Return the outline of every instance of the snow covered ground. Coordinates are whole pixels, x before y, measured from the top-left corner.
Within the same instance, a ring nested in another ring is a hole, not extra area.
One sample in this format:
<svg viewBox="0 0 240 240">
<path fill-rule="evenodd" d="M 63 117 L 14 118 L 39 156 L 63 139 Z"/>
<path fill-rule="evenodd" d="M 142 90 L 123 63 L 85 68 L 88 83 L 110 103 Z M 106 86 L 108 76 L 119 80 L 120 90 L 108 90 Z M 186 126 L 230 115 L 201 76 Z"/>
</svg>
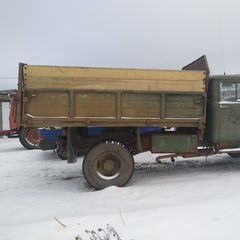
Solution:
<svg viewBox="0 0 240 240">
<path fill-rule="evenodd" d="M 49 239 L 58 240 L 74 240 L 78 235 L 84 240 L 90 239 L 90 235 L 85 230 L 97 230 L 101 228 L 106 230 L 109 223 L 116 231 L 122 240 L 147 240 L 151 239 L 168 240 L 213 240 L 240 239 L 240 159 L 234 159 L 225 154 L 220 156 L 214 156 L 206 158 L 178 159 L 174 164 L 168 160 L 161 164 L 155 164 L 155 156 L 149 153 L 141 154 L 135 157 L 135 172 L 130 182 L 124 188 L 110 187 L 100 191 L 96 191 L 87 185 L 83 177 L 81 169 L 82 158 L 80 157 L 77 164 L 68 164 L 64 161 L 60 160 L 50 151 L 44 152 L 40 150 L 27 150 L 23 148 L 17 139 L 5 139 L 0 139 L 0 239 L 7 240 L 41 240 Z"/>
</svg>

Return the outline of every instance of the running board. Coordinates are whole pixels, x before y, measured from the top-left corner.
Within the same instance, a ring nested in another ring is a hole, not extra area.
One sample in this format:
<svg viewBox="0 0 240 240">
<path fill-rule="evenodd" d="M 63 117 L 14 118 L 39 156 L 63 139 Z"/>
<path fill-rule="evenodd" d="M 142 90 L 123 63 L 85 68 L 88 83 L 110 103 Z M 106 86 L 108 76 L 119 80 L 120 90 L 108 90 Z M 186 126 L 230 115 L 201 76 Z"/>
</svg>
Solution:
<svg viewBox="0 0 240 240">
<path fill-rule="evenodd" d="M 161 159 L 167 158 L 171 158 L 172 162 L 176 157 L 180 156 L 184 158 L 198 157 L 203 156 L 208 156 L 217 154 L 226 153 L 240 153 L 240 148 L 234 148 L 232 149 L 222 149 L 217 152 L 216 152 L 211 149 L 198 149 L 198 152 L 194 153 L 175 153 L 163 155 L 158 156 L 155 160 L 157 161 L 155 162 L 161 163 Z"/>
<path fill-rule="evenodd" d="M 223 149 L 219 150 L 219 153 L 240 153 L 240 148 L 235 148 L 231 149 Z"/>
</svg>

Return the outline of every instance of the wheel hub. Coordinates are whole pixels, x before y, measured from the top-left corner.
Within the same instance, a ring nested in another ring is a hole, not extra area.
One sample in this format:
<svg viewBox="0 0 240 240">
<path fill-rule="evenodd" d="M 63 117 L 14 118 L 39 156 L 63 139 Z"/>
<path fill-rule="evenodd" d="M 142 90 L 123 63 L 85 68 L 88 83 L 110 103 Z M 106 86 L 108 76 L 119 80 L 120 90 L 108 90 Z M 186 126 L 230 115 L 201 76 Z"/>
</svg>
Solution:
<svg viewBox="0 0 240 240">
<path fill-rule="evenodd" d="M 111 160 L 106 160 L 103 165 L 103 166 L 106 171 L 110 171 L 114 169 L 114 162 Z"/>
</svg>

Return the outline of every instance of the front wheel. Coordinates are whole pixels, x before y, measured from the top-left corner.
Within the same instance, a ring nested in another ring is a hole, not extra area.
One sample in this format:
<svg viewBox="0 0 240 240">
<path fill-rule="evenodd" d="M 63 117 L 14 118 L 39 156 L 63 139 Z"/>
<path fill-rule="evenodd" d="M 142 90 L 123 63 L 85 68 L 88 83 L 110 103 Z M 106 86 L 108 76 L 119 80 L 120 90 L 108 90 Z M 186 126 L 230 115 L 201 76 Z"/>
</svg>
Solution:
<svg viewBox="0 0 240 240">
<path fill-rule="evenodd" d="M 33 149 L 37 149 L 38 135 L 38 128 L 26 128 L 22 127 L 20 130 L 19 135 L 19 140 L 22 145 L 27 149 L 29 150 Z"/>
<path fill-rule="evenodd" d="M 87 182 L 96 189 L 103 189 L 110 186 L 116 186 L 121 187 L 125 185 L 131 179 L 134 169 L 134 161 L 132 156 L 128 149 L 121 143 L 114 141 L 111 140 L 107 141 L 103 141 L 93 146 L 86 155 L 83 161 L 83 165 L 82 167 L 84 176 Z"/>
</svg>

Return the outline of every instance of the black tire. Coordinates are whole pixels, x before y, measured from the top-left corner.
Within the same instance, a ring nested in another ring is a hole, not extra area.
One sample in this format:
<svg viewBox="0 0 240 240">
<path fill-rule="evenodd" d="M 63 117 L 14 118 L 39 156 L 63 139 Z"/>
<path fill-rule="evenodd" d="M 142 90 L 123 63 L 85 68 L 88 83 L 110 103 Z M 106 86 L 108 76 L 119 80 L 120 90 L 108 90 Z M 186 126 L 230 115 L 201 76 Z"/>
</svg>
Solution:
<svg viewBox="0 0 240 240">
<path fill-rule="evenodd" d="M 67 160 L 67 148 L 66 145 L 64 149 L 61 149 L 63 150 L 60 149 L 64 147 L 61 145 L 57 145 L 56 149 L 55 150 L 56 155 L 62 160 Z M 78 154 L 78 151 L 75 151 L 75 156 L 79 155 Z"/>
<path fill-rule="evenodd" d="M 55 150 L 55 152 L 59 158 L 63 160 L 67 160 L 67 156 L 66 155 L 61 153 L 60 148 L 57 147 Z"/>
<path fill-rule="evenodd" d="M 240 153 L 227 153 L 228 155 L 234 158 L 240 157 Z"/>
<path fill-rule="evenodd" d="M 29 150 L 34 149 L 38 149 L 37 145 L 38 139 L 38 128 L 26 128 L 22 127 L 20 130 L 19 135 L 19 140 L 20 142 L 25 148 Z"/>
<path fill-rule="evenodd" d="M 116 186 L 121 187 L 127 184 L 131 178 L 134 170 L 134 161 L 132 156 L 128 149 L 121 143 L 114 141 L 110 140 L 100 142 L 92 147 L 84 157 L 83 164 L 82 168 L 84 176 L 86 180 L 90 185 L 96 189 L 103 189 L 110 186 Z"/>
</svg>

